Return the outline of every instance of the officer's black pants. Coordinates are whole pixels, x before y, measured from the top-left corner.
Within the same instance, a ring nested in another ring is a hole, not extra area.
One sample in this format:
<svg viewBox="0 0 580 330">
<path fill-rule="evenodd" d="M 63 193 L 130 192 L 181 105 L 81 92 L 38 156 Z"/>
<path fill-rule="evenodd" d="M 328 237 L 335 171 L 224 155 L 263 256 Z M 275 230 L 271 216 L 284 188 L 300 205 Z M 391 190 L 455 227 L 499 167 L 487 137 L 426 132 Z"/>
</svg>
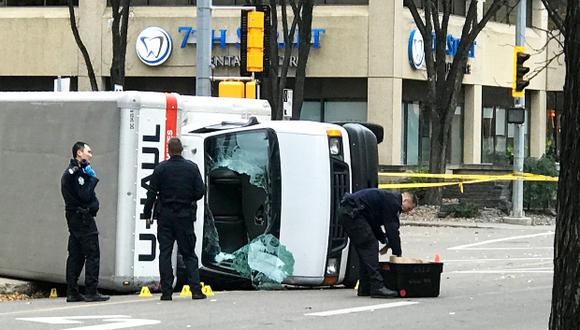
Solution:
<svg viewBox="0 0 580 330">
<path fill-rule="evenodd" d="M 98 232 L 94 217 L 87 214 L 81 214 L 71 211 L 66 211 L 66 217 L 69 231 L 68 250 L 68 256 L 66 266 L 67 295 L 79 294 L 78 284 L 77 283 L 83 267 L 85 267 L 85 285 L 87 294 L 93 294 L 97 291 L 99 273 L 100 255 L 98 236 Z"/>
<path fill-rule="evenodd" d="M 175 241 L 177 241 L 178 248 L 178 252 L 182 255 L 186 270 L 186 276 L 185 283 L 189 285 L 192 291 L 201 292 L 198 264 L 198 259 L 195 253 L 195 247 L 196 239 L 193 226 L 192 217 L 186 218 L 163 218 L 158 220 L 157 234 L 160 250 L 159 265 L 161 288 L 163 294 L 171 294 L 174 277 L 171 258 Z"/>
<path fill-rule="evenodd" d="M 363 216 L 351 205 L 343 205 L 338 210 L 339 220 L 353 245 L 359 257 L 359 283 L 358 292 L 367 295 L 377 291 L 384 286 L 383 278 L 380 272 L 378 252 L 378 242 L 370 226 Z"/>
</svg>

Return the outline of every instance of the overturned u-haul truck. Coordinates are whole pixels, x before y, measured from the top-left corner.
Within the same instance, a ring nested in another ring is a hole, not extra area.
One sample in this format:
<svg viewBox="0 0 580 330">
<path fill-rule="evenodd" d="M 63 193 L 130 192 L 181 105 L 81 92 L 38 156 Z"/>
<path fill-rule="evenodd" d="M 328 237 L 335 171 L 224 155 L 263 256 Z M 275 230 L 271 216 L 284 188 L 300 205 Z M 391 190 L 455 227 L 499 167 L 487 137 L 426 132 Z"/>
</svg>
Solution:
<svg viewBox="0 0 580 330">
<path fill-rule="evenodd" d="M 377 185 L 377 152 L 375 135 L 361 125 L 347 124 L 342 126 L 322 123 L 269 121 L 270 109 L 266 101 L 257 100 L 199 97 L 147 92 L 83 93 L 0 93 L 0 226 L 0 275 L 44 281 L 64 282 L 67 234 L 63 203 L 59 188 L 60 177 L 68 161 L 72 144 L 79 139 L 90 144 L 94 153 L 93 163 L 100 181 L 96 191 L 102 206 L 96 220 L 100 231 L 101 260 L 100 287 L 129 292 L 158 281 L 158 248 L 156 242 L 156 224 L 148 226 L 142 214 L 148 179 L 156 165 L 167 156 L 166 141 L 173 136 L 181 136 L 184 146 L 184 157 L 196 162 L 205 178 L 208 193 L 198 204 L 195 228 L 197 238 L 196 249 L 203 274 L 210 277 L 245 277 L 255 282 L 268 281 L 305 285 L 339 284 L 353 285 L 356 278 L 356 262 L 348 247 L 348 240 L 336 221 L 335 212 L 342 194 L 351 190 Z"/>
</svg>

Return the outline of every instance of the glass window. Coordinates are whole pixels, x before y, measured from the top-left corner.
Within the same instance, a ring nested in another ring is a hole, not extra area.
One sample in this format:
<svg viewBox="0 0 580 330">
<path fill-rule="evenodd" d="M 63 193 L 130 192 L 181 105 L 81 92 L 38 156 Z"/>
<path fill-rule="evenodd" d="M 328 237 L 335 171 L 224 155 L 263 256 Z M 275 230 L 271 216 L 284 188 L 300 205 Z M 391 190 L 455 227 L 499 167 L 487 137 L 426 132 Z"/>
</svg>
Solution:
<svg viewBox="0 0 580 330">
<path fill-rule="evenodd" d="M 202 249 L 202 262 L 208 266 L 232 273 L 237 273 L 235 258 L 236 254 L 258 237 L 265 236 L 279 238 L 280 232 L 280 158 L 277 139 L 275 133 L 269 130 L 257 130 L 223 134 L 208 138 L 205 143 L 205 173 L 207 189 L 206 196 L 208 205 L 204 219 L 204 229 Z"/>
<path fill-rule="evenodd" d="M 403 145 L 402 152 L 403 160 L 403 164 L 410 165 L 419 165 L 419 152 L 421 143 L 419 141 L 420 115 L 420 108 L 418 102 L 414 102 L 412 103 L 403 103 L 402 110 L 403 108 L 403 125 L 404 127 L 402 131 L 403 135 L 402 141 Z"/>
<path fill-rule="evenodd" d="M 507 5 L 503 6 L 492 16 L 491 21 L 513 25 L 515 25 L 517 21 L 517 6 L 520 0 L 509 0 Z M 532 24 L 532 15 L 533 13 L 532 0 L 526 0 L 526 26 L 531 28 Z M 485 1 L 484 4 L 484 13 L 486 13 L 493 2 L 491 1 Z"/>
<path fill-rule="evenodd" d="M 366 122 L 367 118 L 367 102 L 345 101 L 325 101 L 324 104 L 324 116 L 323 120 L 326 122 L 343 121 Z"/>
<path fill-rule="evenodd" d="M 428 165 L 430 157 L 431 132 L 430 125 L 428 118 L 425 114 L 420 102 L 403 102 L 402 109 L 402 135 L 402 153 L 401 157 L 402 164 L 409 165 L 418 165 L 423 166 Z M 463 106 L 457 106 L 452 120 L 451 129 L 449 133 L 449 144 L 447 150 L 447 163 L 452 164 L 460 164 L 463 160 Z"/>
<path fill-rule="evenodd" d="M 507 124 L 507 109 L 499 106 L 493 107 L 484 107 L 482 114 L 482 162 L 503 165 L 510 165 L 513 161 L 513 155 L 515 128 L 514 124 Z M 526 110 L 524 128 L 524 154 L 527 158 L 529 154 L 529 129 L 530 129 L 528 112 Z"/>
<path fill-rule="evenodd" d="M 300 119 L 302 120 L 321 121 L 322 121 L 322 111 L 321 102 L 319 101 L 304 101 L 302 107 Z"/>
<path fill-rule="evenodd" d="M 463 106 L 457 106 L 453 117 L 449 140 L 449 147 L 447 151 L 447 155 L 448 163 L 453 164 L 461 164 L 463 161 L 463 143 L 464 141 L 463 136 L 464 132 L 463 127 L 464 120 L 463 113 Z"/>
<path fill-rule="evenodd" d="M 546 154 L 551 156 L 555 159 L 559 161 L 559 157 L 561 145 L 561 116 L 563 109 L 563 92 L 547 92 L 547 109 L 546 146 Z"/>
<path fill-rule="evenodd" d="M 67 0 L 0 0 L 0 6 L 66 6 L 68 2 Z M 78 0 L 74 0 L 73 3 L 76 6 L 78 6 Z"/>
<path fill-rule="evenodd" d="M 325 5 L 323 4 L 330 5 L 368 5 L 369 1 L 370 0 L 315 0 L 314 3 L 316 5 Z"/>
<path fill-rule="evenodd" d="M 134 6 L 181 6 L 196 5 L 196 0 L 131 0 L 131 5 Z M 107 5 L 111 7 L 111 0 L 107 0 Z M 214 5 L 219 0 L 214 0 L 213 3 Z M 230 0 L 231 2 L 235 0 Z"/>
<path fill-rule="evenodd" d="M 466 0 L 450 0 L 451 2 L 451 14 L 461 16 L 465 16 L 466 10 Z M 412 0 L 418 8 L 423 8 L 423 0 Z M 440 3 L 438 8 L 442 8 L 442 4 Z"/>
</svg>

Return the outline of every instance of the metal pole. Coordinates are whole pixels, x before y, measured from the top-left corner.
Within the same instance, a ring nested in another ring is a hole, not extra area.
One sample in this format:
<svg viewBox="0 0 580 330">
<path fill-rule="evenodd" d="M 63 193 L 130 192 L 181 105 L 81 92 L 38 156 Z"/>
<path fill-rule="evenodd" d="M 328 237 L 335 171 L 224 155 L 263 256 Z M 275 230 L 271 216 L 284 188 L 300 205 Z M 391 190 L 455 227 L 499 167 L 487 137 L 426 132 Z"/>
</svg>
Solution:
<svg viewBox="0 0 580 330">
<path fill-rule="evenodd" d="M 211 0 L 197 0 L 197 15 L 196 66 L 196 95 L 201 96 L 211 96 L 211 54 L 212 50 L 211 19 Z"/>
<path fill-rule="evenodd" d="M 514 149 L 514 158 L 513 171 L 516 173 L 522 173 L 523 171 L 524 160 L 525 124 L 515 124 Z M 512 215 L 513 218 L 524 218 L 523 205 L 523 180 L 513 180 Z M 527 1 L 521 0 L 518 5 L 516 29 L 516 46 L 524 46 L 525 42 L 526 18 L 526 9 Z M 514 100 L 514 106 L 517 107 L 525 108 L 525 97 L 516 97 Z"/>
</svg>

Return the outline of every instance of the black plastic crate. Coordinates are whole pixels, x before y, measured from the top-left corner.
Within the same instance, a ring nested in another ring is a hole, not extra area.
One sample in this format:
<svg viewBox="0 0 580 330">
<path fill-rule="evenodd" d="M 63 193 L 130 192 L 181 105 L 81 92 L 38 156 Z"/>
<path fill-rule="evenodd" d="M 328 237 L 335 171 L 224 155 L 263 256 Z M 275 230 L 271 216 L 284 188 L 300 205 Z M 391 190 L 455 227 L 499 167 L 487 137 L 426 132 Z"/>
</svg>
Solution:
<svg viewBox="0 0 580 330">
<path fill-rule="evenodd" d="M 391 290 L 395 290 L 399 292 L 400 297 L 435 297 L 439 296 L 440 290 L 440 279 L 443 268 L 443 263 L 418 263 L 408 264 L 384 262 L 380 262 L 381 271 L 384 279 L 385 286 Z"/>
</svg>

